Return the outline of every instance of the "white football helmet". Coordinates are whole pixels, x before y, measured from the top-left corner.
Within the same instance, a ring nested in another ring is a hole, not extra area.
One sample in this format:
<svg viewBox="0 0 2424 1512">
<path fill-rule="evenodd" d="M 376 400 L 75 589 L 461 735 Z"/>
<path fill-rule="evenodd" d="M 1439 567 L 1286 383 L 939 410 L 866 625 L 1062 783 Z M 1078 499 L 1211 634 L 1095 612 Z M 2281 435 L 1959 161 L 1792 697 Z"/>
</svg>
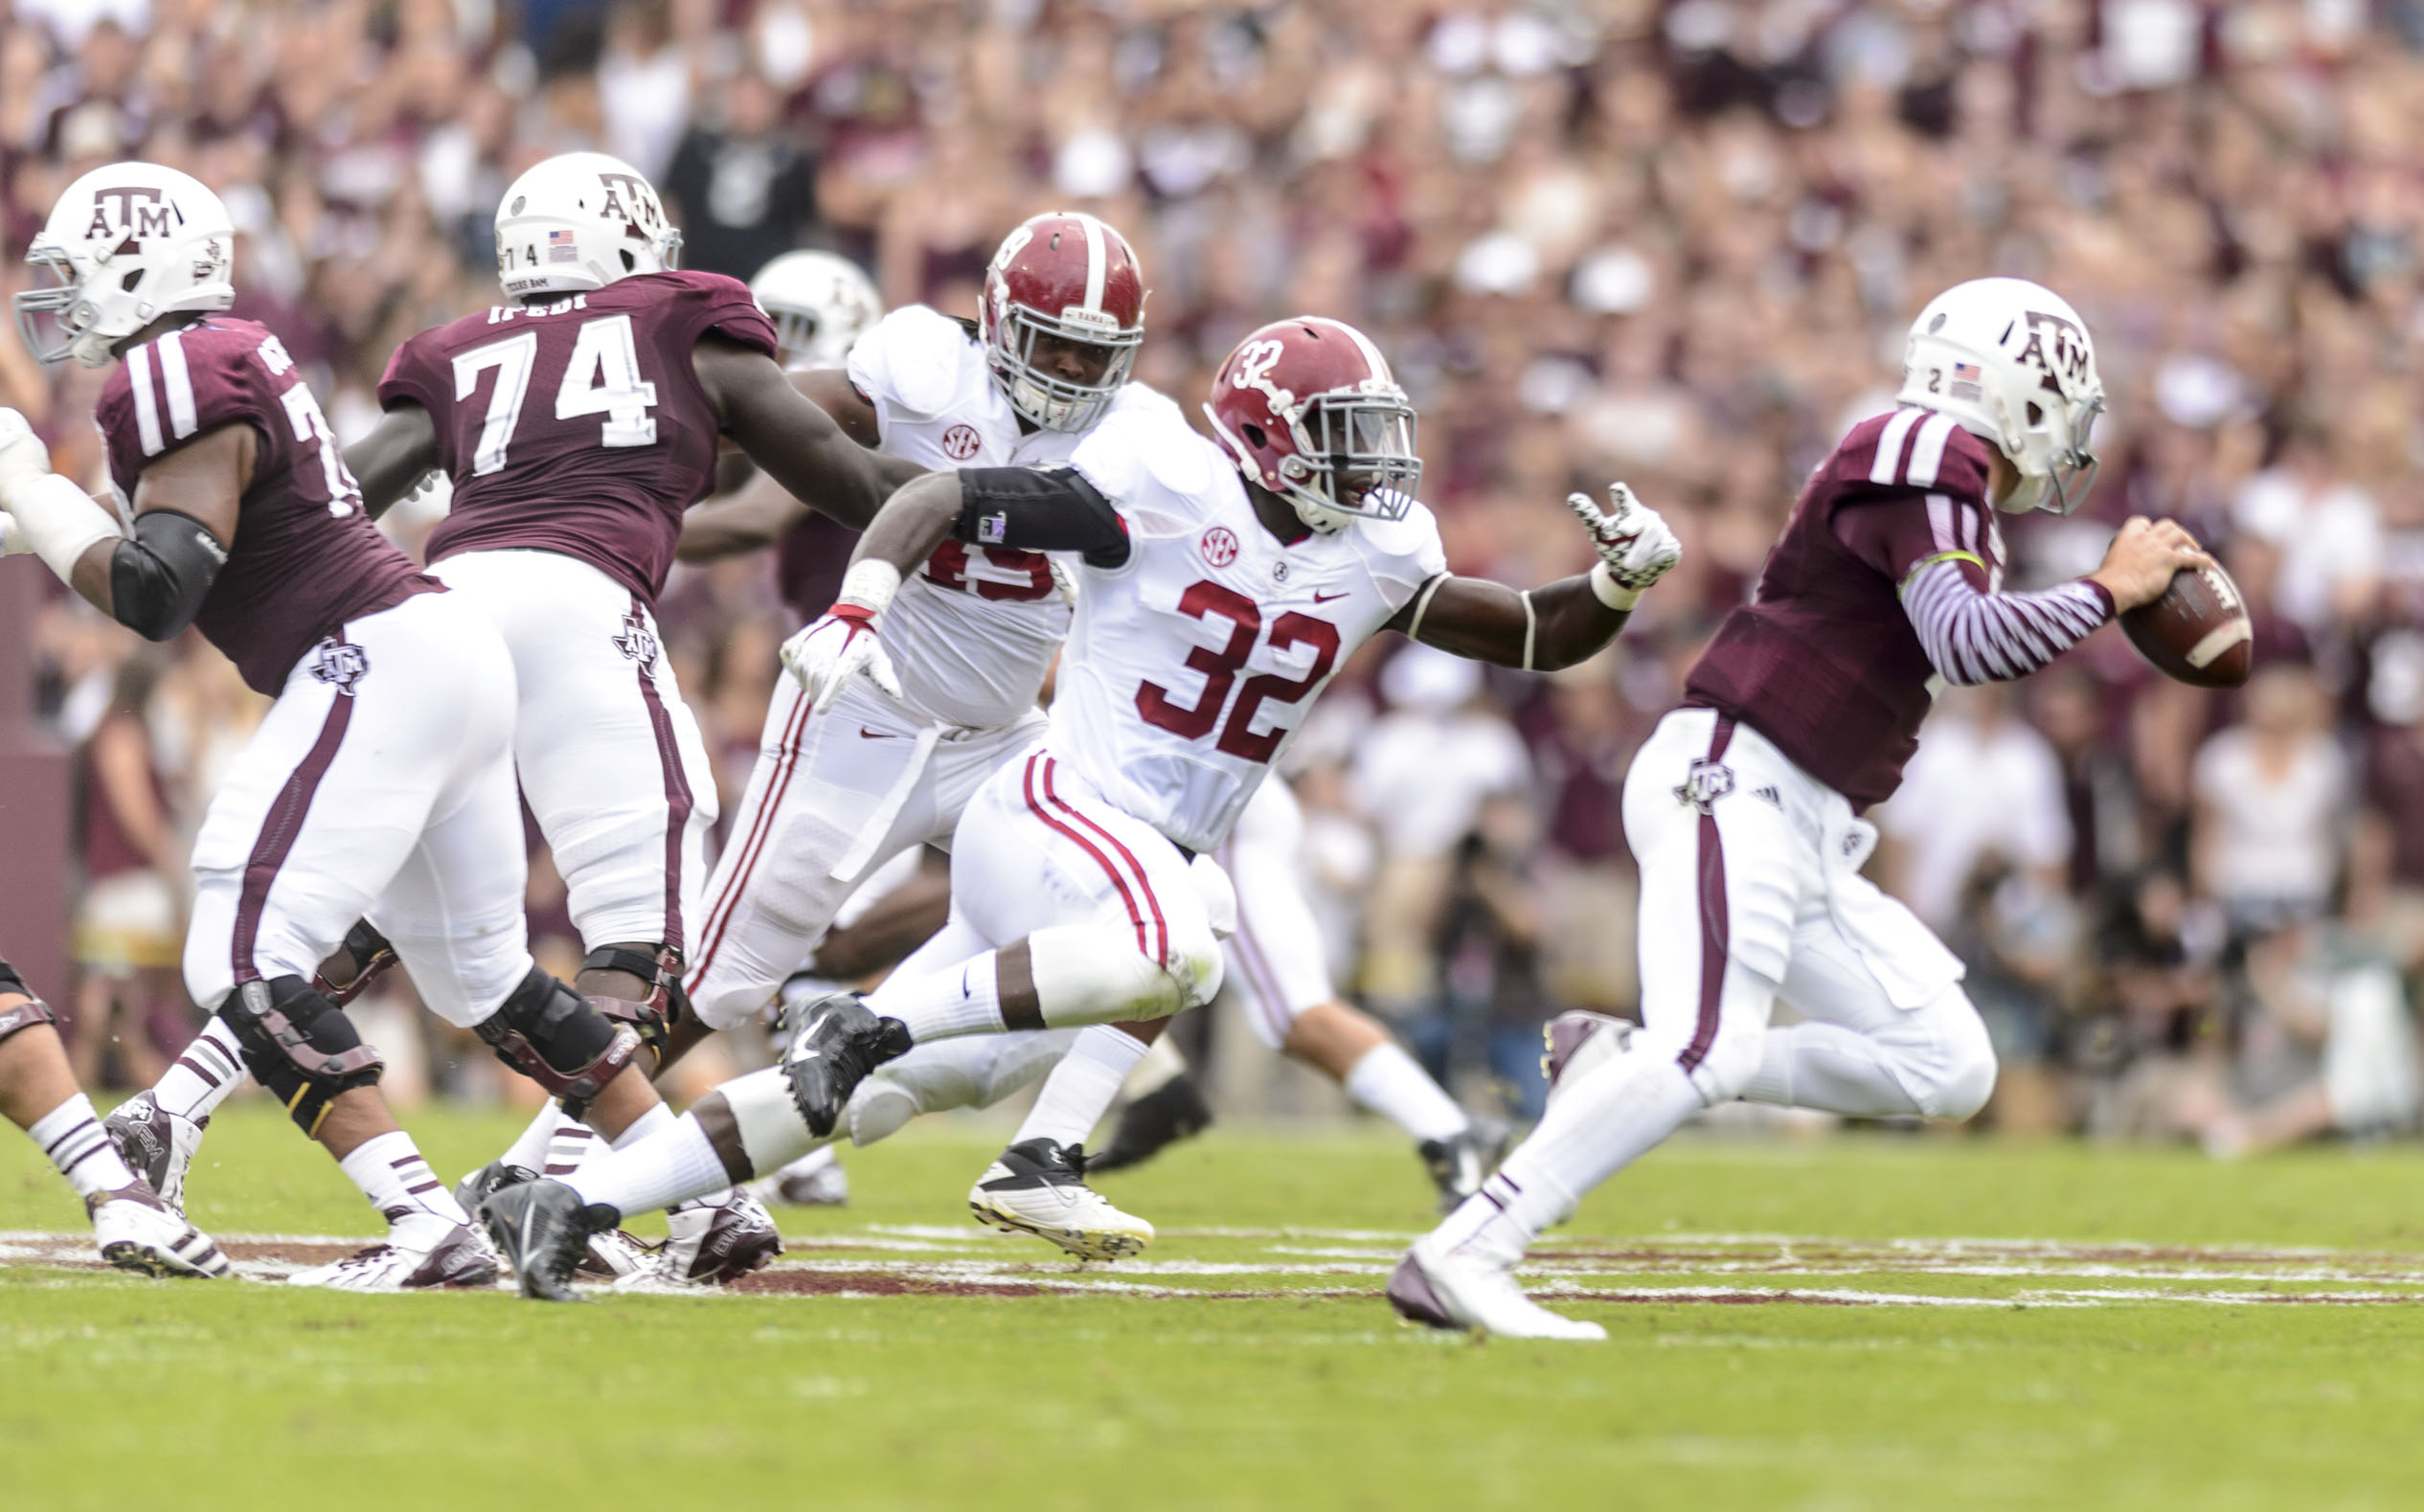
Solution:
<svg viewBox="0 0 2424 1512">
<path fill-rule="evenodd" d="M 509 297 L 595 290 L 629 275 L 674 269 L 682 237 L 667 218 L 657 192 L 632 166 L 602 152 L 570 152 L 550 158 L 526 170 L 505 192 L 494 219 L 500 284 Z"/>
<path fill-rule="evenodd" d="M 2021 481 L 1996 507 L 2016 514 L 2039 508 L 2066 516 L 2079 508 L 2093 485 L 2098 464 L 2091 449 L 2093 425 L 2105 404 L 2090 335 L 2078 312 L 2057 295 L 2036 282 L 2013 278 L 1985 278 L 1954 285 L 1930 303 L 1911 327 L 1898 402 L 1950 415 L 1966 429 L 1999 448 L 2015 466 Z"/>
<path fill-rule="evenodd" d="M 841 367 L 856 339 L 880 319 L 883 312 L 879 295 L 870 278 L 850 260 L 827 251 L 795 251 L 777 257 L 759 271 L 749 285 L 759 305 L 774 322 L 778 335 L 780 359 L 787 370 Z"/>
<path fill-rule="evenodd" d="M 71 355 L 88 369 L 107 366 L 115 345 L 169 312 L 224 310 L 233 303 L 232 265 L 235 231 L 227 209 L 213 192 L 184 172 L 148 162 L 125 162 L 93 169 L 67 188 L 27 250 L 27 263 L 53 276 L 53 284 L 17 293 L 11 300 L 20 334 L 34 357 L 48 364 Z M 46 332 L 37 317 L 50 316 Z"/>
</svg>

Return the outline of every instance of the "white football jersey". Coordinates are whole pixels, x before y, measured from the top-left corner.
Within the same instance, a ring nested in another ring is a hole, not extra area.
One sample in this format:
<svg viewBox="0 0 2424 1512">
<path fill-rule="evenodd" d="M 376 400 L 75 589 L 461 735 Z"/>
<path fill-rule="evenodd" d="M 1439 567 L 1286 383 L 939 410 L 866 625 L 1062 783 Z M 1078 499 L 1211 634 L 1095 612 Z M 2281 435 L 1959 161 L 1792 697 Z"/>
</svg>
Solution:
<svg viewBox="0 0 2424 1512">
<path fill-rule="evenodd" d="M 1261 525 L 1229 456 L 1190 429 L 1173 406 L 1167 413 L 1115 414 L 1081 441 L 1069 463 L 1120 510 L 1130 535 L 1129 560 L 1116 570 L 1087 567 L 1051 714 L 1050 748 L 1119 806 L 1191 850 L 1208 851 L 1219 845 L 1334 671 L 1447 566 L 1435 519 L 1419 503 L 1397 522 L 1367 522 L 1284 545 Z"/>
<path fill-rule="evenodd" d="M 941 724 L 988 729 L 1005 725 L 1034 708 L 1044 677 L 1070 624 L 1071 613 L 1043 553 L 969 546 L 946 539 L 922 568 L 906 578 L 882 621 L 882 640 L 912 711 Z M 1082 435 L 1044 431 L 1023 435 L 1015 413 L 991 379 L 983 345 L 966 326 L 921 305 L 894 309 L 854 344 L 846 374 L 877 410 L 882 452 L 939 470 L 1012 465 L 1049 465 L 1066 461 Z M 1158 410 L 1178 415 L 1171 400 L 1133 381 L 1124 386 L 1108 416 Z"/>
</svg>

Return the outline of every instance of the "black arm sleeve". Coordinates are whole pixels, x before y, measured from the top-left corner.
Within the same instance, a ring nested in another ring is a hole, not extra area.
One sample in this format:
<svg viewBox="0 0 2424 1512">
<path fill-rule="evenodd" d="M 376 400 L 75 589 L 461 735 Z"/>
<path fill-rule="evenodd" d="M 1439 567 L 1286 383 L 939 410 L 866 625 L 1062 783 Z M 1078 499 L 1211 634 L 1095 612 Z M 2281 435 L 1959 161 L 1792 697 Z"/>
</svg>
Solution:
<svg viewBox="0 0 2424 1512">
<path fill-rule="evenodd" d="M 1125 524 L 1104 495 L 1071 468 L 993 467 L 961 470 L 963 504 L 952 534 L 965 544 L 1040 551 L 1077 552 L 1089 566 L 1114 570 L 1128 561 L 1130 545 Z"/>
<path fill-rule="evenodd" d="M 110 559 L 113 618 L 154 643 L 170 640 L 190 626 L 227 557 L 226 551 L 199 521 L 172 509 L 149 509 L 136 516 L 133 538 L 119 545 Z"/>
</svg>

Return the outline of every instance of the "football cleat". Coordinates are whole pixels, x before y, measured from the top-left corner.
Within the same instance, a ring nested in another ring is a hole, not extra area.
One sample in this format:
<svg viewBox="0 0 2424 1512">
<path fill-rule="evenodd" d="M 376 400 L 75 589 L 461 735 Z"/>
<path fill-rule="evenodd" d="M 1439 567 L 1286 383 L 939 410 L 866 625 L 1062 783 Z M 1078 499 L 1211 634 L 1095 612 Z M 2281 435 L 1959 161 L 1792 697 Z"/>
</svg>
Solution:
<svg viewBox="0 0 2424 1512">
<path fill-rule="evenodd" d="M 215 1244 L 157 1195 L 140 1176 L 133 1185 L 112 1191 L 93 1193 L 85 1202 L 102 1259 L 115 1268 L 161 1277 L 217 1277 L 227 1274 L 231 1265 Z"/>
<path fill-rule="evenodd" d="M 821 1139 L 829 1136 L 859 1082 L 876 1066 L 906 1053 L 913 1045 L 907 1027 L 896 1019 L 876 1017 L 854 994 L 837 993 L 805 1005 L 800 1012 L 800 1025 L 782 1057 L 782 1067 L 795 1105 L 811 1134 Z"/>
<path fill-rule="evenodd" d="M 721 1286 L 761 1268 L 782 1252 L 783 1246 L 774 1220 L 756 1197 L 736 1188 L 723 1202 L 692 1201 L 667 1209 L 669 1238 L 649 1256 L 644 1267 L 617 1284 L 633 1289 Z"/>
<path fill-rule="evenodd" d="M 1473 1119 L 1465 1130 L 1446 1140 L 1422 1141 L 1417 1151 L 1440 1195 L 1440 1212 L 1452 1211 L 1477 1190 L 1504 1154 L 1509 1138 L 1507 1127 L 1493 1120 Z"/>
<path fill-rule="evenodd" d="M 536 1299 L 564 1302 L 578 1299 L 570 1285 L 593 1234 L 618 1227 L 622 1215 L 606 1204 L 586 1205 L 571 1187 L 559 1182 L 544 1179 L 504 1188 L 488 1198 L 477 1215 L 517 1275 L 522 1295 Z"/>
<path fill-rule="evenodd" d="M 160 1109 L 153 1092 L 147 1089 L 127 1099 L 103 1118 L 103 1129 L 125 1163 L 147 1183 L 151 1190 L 171 1211 L 183 1212 L 183 1184 L 209 1122 L 207 1117 L 197 1121 Z"/>
<path fill-rule="evenodd" d="M 578 1270 L 581 1275 L 612 1281 L 631 1275 L 646 1268 L 651 1258 L 650 1247 L 635 1236 L 618 1228 L 592 1234 Z M 464 1178 L 455 1188 L 455 1197 L 467 1213 L 477 1214 L 487 1198 L 506 1188 L 540 1179 L 537 1172 L 500 1160 L 492 1162 Z"/>
<path fill-rule="evenodd" d="M 1565 1085 L 1579 1080 L 1599 1066 L 1624 1052 L 1639 1026 L 1627 1020 L 1586 1010 L 1571 1010 L 1555 1016 L 1543 1028 L 1544 1051 L 1540 1068 L 1549 1084 L 1549 1098 L 1553 1100 Z"/>
<path fill-rule="evenodd" d="M 840 1164 L 836 1149 L 829 1145 L 815 1149 L 785 1165 L 773 1174 L 749 1185 L 748 1190 L 761 1202 L 798 1206 L 837 1207 L 848 1204 L 850 1192 L 847 1173 Z"/>
<path fill-rule="evenodd" d="M 1085 1161 L 1081 1146 L 1063 1146 L 1046 1137 L 1011 1145 L 984 1173 L 968 1197 L 976 1220 L 1001 1230 L 1036 1235 L 1083 1259 L 1115 1260 L 1139 1254 L 1155 1236 L 1152 1224 L 1118 1209 L 1086 1185 L 1082 1176 Z"/>
<path fill-rule="evenodd" d="M 1410 1249 L 1390 1279 L 1385 1295 L 1393 1307 L 1406 1320 L 1436 1328 L 1476 1331 L 1501 1337 L 1601 1342 L 1607 1335 L 1598 1323 L 1564 1318 L 1532 1302 L 1513 1277 L 1511 1270 L 1482 1259 L 1443 1252 L 1426 1235 Z"/>
<path fill-rule="evenodd" d="M 502 1274 L 499 1254 L 475 1226 L 433 1221 L 413 1224 L 411 1231 L 392 1227 L 390 1239 L 331 1263 L 298 1272 L 286 1277 L 288 1285 L 367 1293 L 493 1286 Z"/>
<path fill-rule="evenodd" d="M 1212 1112 L 1190 1075 L 1181 1072 L 1148 1093 L 1129 1102 L 1122 1110 L 1112 1137 L 1102 1151 L 1086 1159 L 1085 1168 L 1092 1172 L 1116 1170 L 1144 1162 L 1167 1146 L 1202 1133 L 1213 1120 Z"/>
</svg>

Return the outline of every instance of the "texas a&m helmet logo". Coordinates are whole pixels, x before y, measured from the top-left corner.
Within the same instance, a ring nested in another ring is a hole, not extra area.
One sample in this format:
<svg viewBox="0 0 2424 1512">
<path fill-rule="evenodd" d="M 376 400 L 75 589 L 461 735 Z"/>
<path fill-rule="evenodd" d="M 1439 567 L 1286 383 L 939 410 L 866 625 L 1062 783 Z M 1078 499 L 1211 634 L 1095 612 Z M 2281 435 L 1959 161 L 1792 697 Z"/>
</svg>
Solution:
<svg viewBox="0 0 2424 1512">
<path fill-rule="evenodd" d="M 330 637 L 318 643 L 309 666 L 310 674 L 320 683 L 333 686 L 341 696 L 353 697 L 357 685 L 368 675 L 369 664 L 365 648 Z"/>
<path fill-rule="evenodd" d="M 1199 541 L 1199 549 L 1206 562 L 1215 568 L 1224 568 L 1235 561 L 1239 552 L 1239 543 L 1235 534 L 1228 527 L 1216 526 L 1207 530 Z"/>
<path fill-rule="evenodd" d="M 976 456 L 981 446 L 981 438 L 973 427 L 964 423 L 958 423 L 951 426 L 942 436 L 940 445 L 946 455 L 956 461 L 965 461 Z"/>
</svg>

